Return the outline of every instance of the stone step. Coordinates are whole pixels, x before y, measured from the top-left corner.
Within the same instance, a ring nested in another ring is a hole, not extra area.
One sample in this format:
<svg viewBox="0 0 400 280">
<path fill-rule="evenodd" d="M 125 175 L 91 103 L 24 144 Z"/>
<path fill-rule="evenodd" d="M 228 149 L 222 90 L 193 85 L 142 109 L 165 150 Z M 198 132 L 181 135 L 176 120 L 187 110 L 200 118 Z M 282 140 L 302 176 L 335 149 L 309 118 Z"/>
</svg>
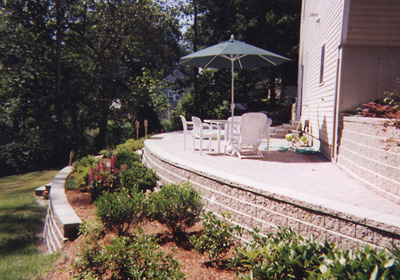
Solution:
<svg viewBox="0 0 400 280">
<path fill-rule="evenodd" d="M 35 189 L 35 195 L 38 196 L 42 196 L 44 191 L 47 190 L 49 193 L 51 188 L 51 183 L 52 182 L 48 183 Z"/>
<path fill-rule="evenodd" d="M 368 170 L 380 175 L 379 177 L 383 179 L 393 181 L 392 186 L 396 181 L 400 187 L 400 166 L 391 165 L 375 159 L 369 157 L 357 152 L 357 149 L 348 149 L 341 146 L 339 154 L 345 157 L 347 160 L 363 169 Z M 378 180 L 376 183 L 381 184 Z M 383 185 L 383 180 L 382 183 Z"/>
<path fill-rule="evenodd" d="M 339 148 L 339 154 L 343 149 L 352 151 L 353 156 L 351 158 L 359 157 L 366 158 L 372 161 L 376 161 L 382 164 L 386 164 L 387 165 L 396 167 L 400 167 L 400 153 L 395 152 L 391 152 L 391 150 L 387 150 L 384 144 L 376 145 L 371 141 L 366 140 L 361 138 L 357 141 L 356 139 L 346 138 L 343 137 L 341 140 L 341 144 Z M 400 174 L 400 169 L 397 172 Z M 373 165 L 371 168 L 375 168 Z M 400 180 L 400 176 L 399 174 L 399 182 Z"/>
<path fill-rule="evenodd" d="M 337 163 L 340 168 L 351 176 L 362 182 L 371 189 L 380 194 L 397 203 L 400 203 L 400 185 L 399 183 L 382 176 L 382 175 L 358 165 L 347 157 L 344 153 L 340 153 L 338 157 L 338 163 Z"/>
</svg>

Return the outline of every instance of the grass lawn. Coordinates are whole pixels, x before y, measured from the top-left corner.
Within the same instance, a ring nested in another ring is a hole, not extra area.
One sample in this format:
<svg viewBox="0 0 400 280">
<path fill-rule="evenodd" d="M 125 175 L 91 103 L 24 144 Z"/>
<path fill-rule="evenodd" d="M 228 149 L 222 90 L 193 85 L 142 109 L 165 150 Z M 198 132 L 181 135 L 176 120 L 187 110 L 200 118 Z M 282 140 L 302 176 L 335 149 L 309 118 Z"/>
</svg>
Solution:
<svg viewBox="0 0 400 280">
<path fill-rule="evenodd" d="M 42 171 L 0 178 L 0 279 L 40 279 L 41 275 L 47 270 L 51 268 L 58 255 L 43 254 L 38 248 L 42 240 L 42 233 L 46 212 L 46 208 L 38 204 L 34 195 L 34 189 L 51 181 L 58 171 Z"/>
</svg>

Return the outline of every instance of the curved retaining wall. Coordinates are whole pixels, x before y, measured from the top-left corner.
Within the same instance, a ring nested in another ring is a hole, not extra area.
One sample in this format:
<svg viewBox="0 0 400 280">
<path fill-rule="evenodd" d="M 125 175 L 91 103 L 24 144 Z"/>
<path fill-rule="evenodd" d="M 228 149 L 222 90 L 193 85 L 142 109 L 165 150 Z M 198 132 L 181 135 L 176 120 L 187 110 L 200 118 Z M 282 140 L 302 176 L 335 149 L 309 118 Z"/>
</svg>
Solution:
<svg viewBox="0 0 400 280">
<path fill-rule="evenodd" d="M 265 234 L 275 230 L 280 226 L 286 226 L 290 227 L 304 236 L 314 235 L 317 239 L 327 240 L 345 248 L 357 248 L 369 245 L 376 248 L 391 247 L 392 242 L 398 246 L 400 245 L 400 222 L 397 216 L 389 215 L 382 215 L 379 221 L 365 216 L 371 217 L 377 214 L 372 210 L 361 209 L 355 206 L 337 204 L 336 208 L 329 209 L 319 204 L 323 200 L 327 203 L 327 199 L 304 194 L 293 197 L 287 194 L 280 194 L 278 188 L 273 191 L 261 190 L 254 187 L 251 179 L 238 177 L 231 174 L 214 173 L 206 167 L 187 162 L 164 152 L 152 139 L 145 141 L 143 161 L 147 166 L 155 170 L 163 184 L 191 182 L 193 186 L 203 194 L 205 208 L 218 214 L 225 212 L 231 212 L 233 222 L 250 230 L 256 227 L 260 229 L 260 233 Z M 243 236 L 244 240 L 249 240 L 250 236 Z"/>
<path fill-rule="evenodd" d="M 43 233 L 43 237 L 50 253 L 58 250 L 62 248 L 63 244 L 66 240 L 75 238 L 78 232 L 78 228 L 82 221 L 76 214 L 70 205 L 65 195 L 64 187 L 67 176 L 71 173 L 72 169 L 71 165 L 64 168 L 53 178 L 49 197 L 51 198 L 48 206 L 45 224 Z"/>
<path fill-rule="evenodd" d="M 378 118 L 352 117 L 344 117 L 337 163 L 339 167 L 353 177 L 362 182 L 371 189 L 395 202 L 400 203 L 400 129 L 397 129 L 393 126 L 385 126 L 386 119 Z"/>
</svg>

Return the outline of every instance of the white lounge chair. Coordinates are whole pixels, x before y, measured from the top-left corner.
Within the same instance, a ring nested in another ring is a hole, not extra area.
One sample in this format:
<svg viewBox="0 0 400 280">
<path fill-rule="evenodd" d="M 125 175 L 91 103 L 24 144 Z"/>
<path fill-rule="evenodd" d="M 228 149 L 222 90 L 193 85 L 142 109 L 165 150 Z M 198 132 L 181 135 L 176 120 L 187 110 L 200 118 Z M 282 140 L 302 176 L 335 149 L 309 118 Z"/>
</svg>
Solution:
<svg viewBox="0 0 400 280">
<path fill-rule="evenodd" d="M 192 116 L 193 128 L 193 153 L 195 150 L 195 143 L 196 139 L 198 139 L 200 143 L 199 152 L 200 150 L 200 155 L 202 154 L 203 146 L 203 140 L 209 140 L 208 149 L 209 150 L 211 150 L 211 143 L 214 137 L 220 141 L 219 136 L 220 138 L 220 130 L 219 126 L 207 124 L 208 123 L 203 123 L 200 118 Z M 218 151 L 219 153 L 219 143 L 218 141 Z"/>
<path fill-rule="evenodd" d="M 188 135 L 191 136 L 193 136 L 193 122 L 191 121 L 187 121 L 185 117 L 182 115 L 180 115 L 183 127 L 184 135 L 184 150 L 186 150 L 186 139 Z M 188 126 L 190 126 L 191 129 L 190 130 Z"/>
<path fill-rule="evenodd" d="M 233 149 L 231 155 L 235 154 L 241 159 L 245 157 L 258 158 L 263 158 L 262 154 L 258 149 L 261 142 L 262 137 L 262 133 L 267 119 L 266 115 L 262 113 L 247 113 L 242 115 L 240 123 L 240 135 L 232 138 Z"/>
</svg>

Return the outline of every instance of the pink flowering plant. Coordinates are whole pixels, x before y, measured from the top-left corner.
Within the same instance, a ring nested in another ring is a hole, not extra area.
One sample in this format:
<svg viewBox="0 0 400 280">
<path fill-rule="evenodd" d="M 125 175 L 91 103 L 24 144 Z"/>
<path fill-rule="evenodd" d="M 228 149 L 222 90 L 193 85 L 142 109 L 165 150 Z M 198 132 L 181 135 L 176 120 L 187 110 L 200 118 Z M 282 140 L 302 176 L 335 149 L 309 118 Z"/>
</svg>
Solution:
<svg viewBox="0 0 400 280">
<path fill-rule="evenodd" d="M 108 164 L 104 161 L 98 162 L 95 168 L 91 168 L 90 172 L 89 181 L 89 190 L 92 196 L 93 201 L 97 199 L 103 192 L 112 193 L 118 190 L 122 189 L 120 176 L 119 175 L 121 172 L 126 170 L 126 165 L 123 165 L 120 171 L 116 166 L 116 157 L 114 154 L 111 158 L 110 164 Z"/>
</svg>

